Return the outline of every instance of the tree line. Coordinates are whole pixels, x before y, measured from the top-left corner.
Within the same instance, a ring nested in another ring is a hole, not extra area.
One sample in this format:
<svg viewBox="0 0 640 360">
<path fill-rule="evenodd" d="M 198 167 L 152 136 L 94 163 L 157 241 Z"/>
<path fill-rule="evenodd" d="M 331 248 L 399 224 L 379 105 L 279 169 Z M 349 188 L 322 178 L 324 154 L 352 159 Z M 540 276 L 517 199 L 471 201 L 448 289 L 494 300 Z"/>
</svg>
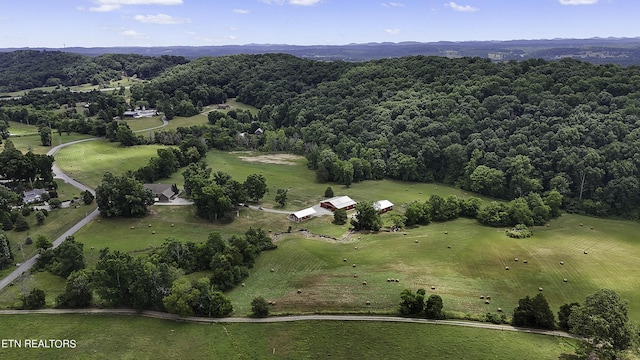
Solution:
<svg viewBox="0 0 640 360">
<path fill-rule="evenodd" d="M 132 54 L 105 54 L 93 57 L 58 51 L 18 50 L 17 51 L 0 53 L 0 92 L 10 92 L 47 86 L 71 86 L 91 83 L 95 85 L 106 83 L 112 80 L 118 81 L 123 77 L 135 76 L 140 79 L 150 79 L 170 67 L 188 62 L 184 57 L 166 55 L 155 57 Z"/>
<path fill-rule="evenodd" d="M 40 255 L 35 268 L 66 278 L 65 291 L 56 298 L 56 307 L 67 308 L 79 308 L 97 304 L 110 307 L 129 307 L 139 310 L 150 310 L 165 311 L 183 316 L 208 316 L 217 317 L 229 315 L 234 310 L 229 300 L 222 292 L 232 289 L 246 277 L 261 252 L 277 248 L 264 230 L 250 228 L 244 235 L 223 239 L 219 233 L 211 233 L 205 243 L 183 242 L 170 238 L 147 255 L 137 257 L 118 251 L 112 251 L 107 248 L 100 250 L 99 259 L 94 267 L 86 268 L 82 244 L 69 237 L 55 249 L 51 249 L 51 243 L 45 236 L 37 240 Z M 34 308 L 40 293 L 32 291 L 33 294 L 23 294 L 23 308 Z M 211 271 L 211 277 L 191 281 L 183 276 L 196 271 Z"/>
<path fill-rule="evenodd" d="M 435 57 L 412 56 L 355 63 L 321 62 L 271 54 L 205 58 L 171 68 L 143 87 L 143 99 L 151 102 L 163 96 L 183 98 L 187 102 L 208 104 L 198 89 L 218 90 L 260 109 L 257 120 L 267 135 L 282 132 L 286 141 L 273 141 L 276 146 L 306 154 L 320 181 L 335 181 L 343 184 L 382 176 L 412 181 L 438 181 L 490 196 L 510 200 L 535 192 L 557 191 L 563 195 L 566 210 L 592 214 L 637 217 L 640 189 L 636 137 L 640 104 L 638 100 L 640 68 L 607 64 L 595 65 L 574 60 L 548 61 L 536 59 L 495 63 L 479 58 L 446 59 Z"/>
</svg>

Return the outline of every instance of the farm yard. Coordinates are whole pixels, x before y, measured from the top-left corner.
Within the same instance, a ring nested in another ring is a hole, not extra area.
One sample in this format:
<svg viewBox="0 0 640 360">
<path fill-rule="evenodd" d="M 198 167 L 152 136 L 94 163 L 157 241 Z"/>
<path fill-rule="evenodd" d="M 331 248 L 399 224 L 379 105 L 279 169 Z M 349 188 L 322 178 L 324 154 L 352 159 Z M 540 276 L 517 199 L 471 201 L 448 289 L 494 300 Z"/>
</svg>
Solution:
<svg viewBox="0 0 640 360">
<path fill-rule="evenodd" d="M 481 226 L 475 220 L 465 219 L 410 228 L 400 232 L 360 233 L 348 236 L 348 225 L 339 226 L 331 223 L 332 216 L 317 217 L 300 224 L 294 224 L 283 215 L 240 208 L 236 220 L 229 224 L 211 223 L 197 218 L 192 207 L 152 206 L 150 215 L 141 219 L 95 220 L 77 234 L 76 239 L 84 244 L 85 255 L 89 264 L 97 262 L 98 249 L 105 248 L 143 254 L 171 237 L 184 241 L 204 241 L 210 232 L 221 232 L 225 237 L 241 234 L 250 226 L 266 229 L 277 235 L 278 250 L 264 252 L 245 281 L 246 287 L 237 287 L 229 293 L 236 315 L 249 315 L 251 298 L 258 296 L 274 301 L 273 313 L 396 313 L 401 290 L 423 288 L 442 297 L 448 314 L 457 318 L 479 319 L 487 312 L 496 312 L 500 307 L 509 317 L 519 298 L 537 293 L 541 287 L 554 312 L 562 304 L 580 300 L 601 287 L 611 288 L 630 301 L 630 317 L 640 321 L 640 295 L 635 291 L 640 285 L 640 267 L 634 262 L 640 255 L 640 247 L 634 235 L 640 228 L 636 222 L 601 219 L 567 214 L 550 222 L 547 227 L 535 227 L 533 238 L 513 239 L 504 235 L 504 229 Z M 216 171 L 227 171 L 235 178 L 243 179 L 248 173 L 264 173 L 270 190 L 261 204 L 266 207 L 276 207 L 272 197 L 276 188 L 288 188 L 292 199 L 284 209 L 294 211 L 319 202 L 327 185 L 313 182 L 313 173 L 306 169 L 302 158 L 277 156 L 266 158 L 250 153 L 228 153 L 212 151 L 206 161 Z M 351 187 L 334 186 L 335 193 L 348 195 L 355 199 L 374 201 L 384 196 L 399 206 L 416 199 L 426 200 L 431 194 L 471 196 L 463 191 L 437 184 L 416 184 L 387 180 L 354 183 Z M 85 166 L 95 169 L 93 175 L 78 171 L 74 176 L 96 186 L 98 176 L 124 156 L 113 144 L 93 141 L 71 147 L 72 153 L 61 153 L 59 164 L 66 171 Z M 155 151 L 155 147 L 140 147 L 139 151 L 130 149 L 126 167 L 133 169 L 143 164 Z M 491 300 L 488 305 L 481 297 L 490 296 Z M 274 163 L 273 159 L 287 159 L 282 163 Z M 169 181 L 181 184 L 177 176 Z M 97 161 L 106 155 L 111 160 Z M 293 232 L 285 233 L 290 225 Z"/>
</svg>

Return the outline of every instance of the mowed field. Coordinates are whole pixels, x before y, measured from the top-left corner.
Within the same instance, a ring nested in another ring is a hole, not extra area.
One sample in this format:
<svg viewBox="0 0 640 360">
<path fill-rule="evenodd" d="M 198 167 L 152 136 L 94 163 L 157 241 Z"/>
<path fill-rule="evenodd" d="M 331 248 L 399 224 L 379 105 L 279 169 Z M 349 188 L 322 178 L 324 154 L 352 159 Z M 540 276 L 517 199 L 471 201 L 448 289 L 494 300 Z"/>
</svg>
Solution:
<svg viewBox="0 0 640 360">
<path fill-rule="evenodd" d="M 298 225 L 288 221 L 285 215 L 241 208 L 234 223 L 226 225 L 208 222 L 196 218 L 192 207 L 153 206 L 150 215 L 142 219 L 95 220 L 75 236 L 84 244 L 89 264 L 97 260 L 97 251 L 103 247 L 141 253 L 159 245 L 169 236 L 185 241 L 204 241 L 210 232 L 217 231 L 227 236 L 243 233 L 249 226 L 266 228 L 273 234 L 285 232 L 290 225 L 293 233 L 278 235 L 277 242 L 279 249 L 261 254 L 244 287 L 238 287 L 229 293 L 237 315 L 248 315 L 251 298 L 259 295 L 276 302 L 275 313 L 358 312 L 392 313 L 397 310 L 401 290 L 424 288 L 443 297 L 446 311 L 458 317 L 477 318 L 487 312 L 497 312 L 500 307 L 509 316 L 520 298 L 542 291 L 555 312 L 564 303 L 583 301 L 585 296 L 603 287 L 614 289 L 630 302 L 631 317 L 640 321 L 640 266 L 636 263 L 640 255 L 639 224 L 635 222 L 601 219 L 565 214 L 545 227 L 534 228 L 534 237 L 527 239 L 512 239 L 504 236 L 504 229 L 480 226 L 471 218 L 407 229 L 401 232 L 360 233 L 348 236 L 348 227 L 331 225 L 331 216 L 319 217 Z M 250 173 L 263 173 L 271 190 L 260 203 L 266 207 L 276 207 L 273 198 L 277 188 L 289 188 L 289 203 L 284 209 L 294 211 L 315 204 L 321 199 L 327 184 L 315 183 L 313 171 L 306 169 L 304 158 L 281 154 L 225 153 L 213 151 L 206 159 L 214 171 L 225 171 L 242 182 Z M 436 184 L 417 184 L 383 180 L 358 183 L 349 188 L 333 184 L 335 195 L 349 195 L 358 201 L 388 199 L 395 203 L 397 211 L 402 211 L 402 204 L 415 200 L 426 200 L 431 194 L 472 196 L 460 190 Z M 98 149 L 124 151 L 113 159 L 128 158 L 132 169 L 147 162 L 137 149 L 120 149 L 109 143 L 89 142 L 78 146 L 98 145 Z M 310 233 L 328 235 L 340 240 L 304 236 L 300 228 L 308 229 Z M 87 148 L 81 158 L 90 162 L 95 156 Z M 180 184 L 181 174 L 167 181 Z M 490 304 L 485 304 L 481 296 L 491 296 Z M 127 151 L 137 154 L 127 158 Z M 107 169 L 95 169 L 100 174 Z"/>
<path fill-rule="evenodd" d="M 97 187 L 102 180 L 104 173 L 108 171 L 116 174 L 120 174 L 128 170 L 135 170 L 142 166 L 146 165 L 149 159 L 157 154 L 157 149 L 162 148 L 164 146 L 152 145 L 126 147 L 122 146 L 118 143 L 112 143 L 105 140 L 97 140 L 80 143 L 61 149 L 55 156 L 57 165 L 68 175 L 82 183 L 93 188 Z"/>
<path fill-rule="evenodd" d="M 31 359 L 35 358 L 58 359 L 111 359 L 115 357 L 122 359 L 313 359 L 325 358 L 348 359 L 555 359 L 574 353 L 576 344 L 573 340 L 531 334 L 438 325 L 389 323 L 370 323 L 331 321 L 307 321 L 290 323 L 238 324 L 197 324 L 128 316 L 74 315 L 1 315 L 0 339 L 61 339 L 76 340 L 75 349 L 42 349 L 8 348 L 0 349 L 2 359 Z"/>
</svg>

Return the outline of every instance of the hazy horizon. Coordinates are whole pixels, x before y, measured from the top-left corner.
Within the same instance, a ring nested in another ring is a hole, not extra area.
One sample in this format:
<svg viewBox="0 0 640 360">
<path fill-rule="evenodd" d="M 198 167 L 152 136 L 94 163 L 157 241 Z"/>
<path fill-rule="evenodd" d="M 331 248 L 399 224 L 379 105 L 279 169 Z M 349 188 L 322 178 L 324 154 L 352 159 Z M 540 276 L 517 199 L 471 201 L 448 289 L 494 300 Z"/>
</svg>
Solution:
<svg viewBox="0 0 640 360">
<path fill-rule="evenodd" d="M 0 17 L 0 26 L 5 30 L 0 37 L 0 48 L 135 47 L 245 45 L 342 45 L 371 43 L 497 41 L 609 38 L 637 38 L 635 14 L 640 13 L 640 2 L 627 0 L 482 0 L 441 1 L 433 0 L 380 1 L 362 0 L 245 0 L 223 1 L 188 0 L 33 0 L 27 2 L 13 1 L 3 5 L 3 13 Z"/>
</svg>

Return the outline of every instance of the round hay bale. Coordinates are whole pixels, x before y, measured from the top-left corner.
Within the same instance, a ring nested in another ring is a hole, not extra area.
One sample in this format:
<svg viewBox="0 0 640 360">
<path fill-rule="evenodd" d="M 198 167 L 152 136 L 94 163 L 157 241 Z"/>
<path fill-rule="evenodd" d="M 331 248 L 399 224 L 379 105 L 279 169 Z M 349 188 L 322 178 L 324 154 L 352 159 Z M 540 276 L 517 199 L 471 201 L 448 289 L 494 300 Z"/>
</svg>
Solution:
<svg viewBox="0 0 640 360">
<path fill-rule="evenodd" d="M 354 274 L 353 277 L 356 278 L 359 276 L 356 274 Z"/>
<path fill-rule="evenodd" d="M 540 291 L 543 291 L 543 288 L 541 287 L 540 286 L 538 290 Z"/>
<path fill-rule="evenodd" d="M 486 297 L 484 295 L 479 295 L 481 296 L 478 298 L 483 299 Z"/>
<path fill-rule="evenodd" d="M 172 222 L 171 227 L 175 227 L 175 223 L 174 225 Z"/>
<path fill-rule="evenodd" d="M 406 232 L 402 234 L 405 236 L 408 234 Z"/>
<path fill-rule="evenodd" d="M 491 300 L 491 296 L 487 295 L 485 298 L 488 300 Z"/>
<path fill-rule="evenodd" d="M 135 229 L 135 226 L 131 226 L 131 229 Z"/>
<path fill-rule="evenodd" d="M 93 250 L 96 248 L 92 246 L 90 249 Z"/>
<path fill-rule="evenodd" d="M 594 230 L 594 227 L 590 227 L 590 230 Z"/>
<path fill-rule="evenodd" d="M 274 273 L 272 272 L 275 272 L 275 270 L 276 269 L 272 268 L 271 267 L 270 272 Z"/>
<path fill-rule="evenodd" d="M 400 279 L 395 279 L 395 282 L 398 283 L 400 282 Z"/>
<path fill-rule="evenodd" d="M 419 243 L 419 242 L 416 238 L 415 243 Z"/>
<path fill-rule="evenodd" d="M 502 312 L 503 311 L 502 308 L 498 307 L 500 308 L 497 308 L 498 313 L 499 312 Z"/>
<path fill-rule="evenodd" d="M 356 246 L 353 248 L 356 250 L 358 250 L 358 247 Z"/>
<path fill-rule="evenodd" d="M 583 226 L 583 223 L 580 223 L 579 226 Z"/>
<path fill-rule="evenodd" d="M 150 224 L 148 224 L 148 227 L 152 227 L 152 225 Z"/>
<path fill-rule="evenodd" d="M 437 288 L 435 286 L 431 286 L 431 290 L 435 290 Z"/>
<path fill-rule="evenodd" d="M 275 306 L 276 305 L 276 301 L 272 301 L 271 304 L 271 305 Z"/>
<path fill-rule="evenodd" d="M 517 257 L 513 260 L 516 262 L 518 262 L 518 258 Z"/>
<path fill-rule="evenodd" d="M 392 279 L 388 278 L 387 281 L 388 282 L 392 282 Z"/>
<path fill-rule="evenodd" d="M 490 304 L 490 301 L 489 300 L 485 300 L 485 304 Z"/>
<path fill-rule="evenodd" d="M 355 262 L 353 265 L 352 263 L 352 267 L 355 268 L 356 266 Z"/>
<path fill-rule="evenodd" d="M 523 263 L 527 264 L 529 262 L 526 260 L 527 259 L 523 260 Z"/>
<path fill-rule="evenodd" d="M 366 301 L 366 305 L 369 305 L 367 306 L 371 305 L 371 302 L 370 301 Z"/>
<path fill-rule="evenodd" d="M 588 254 L 588 252 L 586 251 L 584 251 L 584 254 Z"/>
<path fill-rule="evenodd" d="M 367 281 L 363 281 L 362 284 L 363 285 L 367 285 Z"/>
<path fill-rule="evenodd" d="M 448 234 L 448 231 L 445 231 L 444 233 L 445 235 Z"/>
<path fill-rule="evenodd" d="M 550 227 L 550 223 L 549 225 L 547 222 L 546 227 Z"/>
<path fill-rule="evenodd" d="M 509 267 L 507 266 L 505 266 L 505 270 L 509 270 Z"/>
<path fill-rule="evenodd" d="M 271 305 L 274 303 L 272 301 L 268 301 L 268 304 Z"/>
<path fill-rule="evenodd" d="M 451 245 L 448 245 L 448 248 L 451 249 Z"/>
<path fill-rule="evenodd" d="M 152 231 L 152 234 L 156 234 L 156 231 Z"/>
<path fill-rule="evenodd" d="M 564 265 L 564 261 L 560 261 L 560 265 Z"/>
<path fill-rule="evenodd" d="M 347 262 L 347 259 L 345 258 L 343 258 L 343 262 Z"/>
<path fill-rule="evenodd" d="M 568 282 L 568 280 L 569 279 L 565 278 L 564 277 L 563 282 Z"/>
<path fill-rule="evenodd" d="M 297 291 L 297 294 L 301 294 L 302 292 L 301 288 L 300 290 L 299 288 Z"/>
</svg>

